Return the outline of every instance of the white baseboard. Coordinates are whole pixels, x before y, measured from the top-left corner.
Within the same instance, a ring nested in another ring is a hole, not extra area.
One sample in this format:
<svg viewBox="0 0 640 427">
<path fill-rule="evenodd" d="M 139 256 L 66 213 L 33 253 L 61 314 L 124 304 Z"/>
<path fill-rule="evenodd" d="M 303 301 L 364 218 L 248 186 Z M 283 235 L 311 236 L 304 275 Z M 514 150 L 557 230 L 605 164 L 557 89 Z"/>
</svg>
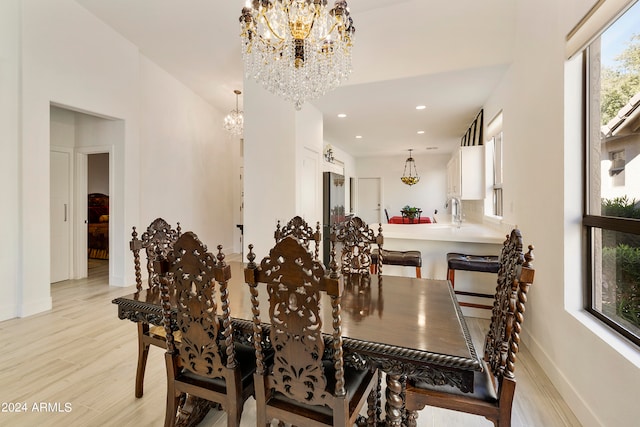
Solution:
<svg viewBox="0 0 640 427">
<path fill-rule="evenodd" d="M 10 319 L 17 317 L 17 307 L 14 305 L 2 305 L 4 306 L 0 306 L 0 321 L 2 321 Z"/>
<path fill-rule="evenodd" d="M 52 310 L 52 300 L 51 296 L 26 303 L 24 303 L 20 306 L 19 317 L 26 317 L 46 311 Z"/>
<path fill-rule="evenodd" d="M 537 340 L 527 333 L 525 328 L 522 335 L 523 341 L 533 357 L 541 367 L 568 406 L 584 427 L 600 427 L 603 425 L 599 420 L 595 413 L 591 410 L 591 407 L 584 402 L 579 394 L 539 343 Z"/>
</svg>

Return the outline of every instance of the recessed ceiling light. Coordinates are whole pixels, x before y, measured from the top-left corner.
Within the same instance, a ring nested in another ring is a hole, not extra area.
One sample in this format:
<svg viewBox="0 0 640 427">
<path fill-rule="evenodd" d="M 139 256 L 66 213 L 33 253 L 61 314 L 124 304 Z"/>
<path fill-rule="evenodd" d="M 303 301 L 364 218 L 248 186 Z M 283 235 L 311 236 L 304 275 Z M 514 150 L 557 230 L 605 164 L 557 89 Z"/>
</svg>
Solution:
<svg viewBox="0 0 640 427">
<path fill-rule="evenodd" d="M 415 107 L 417 111 L 418 110 L 422 110 L 426 109 L 426 106 L 424 105 L 419 105 Z"/>
<path fill-rule="evenodd" d="M 341 113 L 337 115 L 337 117 L 341 118 L 345 118 L 348 116 L 346 115 L 347 114 Z"/>
<path fill-rule="evenodd" d="M 421 130 L 417 131 L 417 134 L 421 134 L 420 135 L 425 133 L 425 131 L 424 130 Z"/>
<path fill-rule="evenodd" d="M 356 135 L 355 138 L 357 139 L 361 139 L 364 138 L 360 135 Z"/>
</svg>

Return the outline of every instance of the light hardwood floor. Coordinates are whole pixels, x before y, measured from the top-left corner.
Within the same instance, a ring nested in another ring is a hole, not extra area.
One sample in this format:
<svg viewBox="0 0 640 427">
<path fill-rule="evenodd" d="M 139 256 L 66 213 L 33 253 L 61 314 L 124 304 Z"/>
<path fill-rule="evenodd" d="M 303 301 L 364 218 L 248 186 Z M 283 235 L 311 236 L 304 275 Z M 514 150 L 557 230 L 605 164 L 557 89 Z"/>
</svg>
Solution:
<svg viewBox="0 0 640 427">
<path fill-rule="evenodd" d="M 163 426 L 166 389 L 163 350 L 152 347 L 147 366 L 144 395 L 141 399 L 134 398 L 134 383 L 137 355 L 136 328 L 134 323 L 117 319 L 117 307 L 111 303 L 112 299 L 135 291 L 135 287 L 121 288 L 107 286 L 107 263 L 91 260 L 89 279 L 61 282 L 52 285 L 53 310 L 26 318 L 0 322 L 0 334 L 3 344 L 0 354 L 0 401 L 3 405 L 0 414 L 0 426 Z M 522 347 L 516 367 L 517 388 L 513 410 L 513 426 L 548 427 L 581 425 L 525 347 Z M 427 408 L 419 414 L 418 425 L 422 427 L 443 426 L 492 426 L 492 422 L 480 417 L 434 408 Z M 483 319 L 467 318 L 477 349 L 482 349 L 482 339 L 489 321 Z M 249 398 L 243 413 L 242 426 L 255 426 L 255 402 Z M 226 419 L 216 412 L 211 412 L 200 425 L 222 427 Z M 242 280 L 240 262 L 232 262 L 235 280 Z M 26 408 L 26 412 L 15 413 L 16 404 L 21 409 Z"/>
</svg>

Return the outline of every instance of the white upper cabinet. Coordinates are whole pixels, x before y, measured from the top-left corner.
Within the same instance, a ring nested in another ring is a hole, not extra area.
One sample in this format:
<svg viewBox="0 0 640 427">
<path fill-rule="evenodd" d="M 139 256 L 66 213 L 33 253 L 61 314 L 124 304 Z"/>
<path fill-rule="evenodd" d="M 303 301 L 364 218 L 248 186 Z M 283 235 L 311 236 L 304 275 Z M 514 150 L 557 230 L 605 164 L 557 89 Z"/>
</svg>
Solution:
<svg viewBox="0 0 640 427">
<path fill-rule="evenodd" d="M 463 200 L 479 200 L 484 199 L 485 195 L 484 180 L 484 146 L 478 145 L 476 146 L 466 146 L 460 147 L 455 151 L 447 165 L 447 197 L 458 197 Z"/>
</svg>

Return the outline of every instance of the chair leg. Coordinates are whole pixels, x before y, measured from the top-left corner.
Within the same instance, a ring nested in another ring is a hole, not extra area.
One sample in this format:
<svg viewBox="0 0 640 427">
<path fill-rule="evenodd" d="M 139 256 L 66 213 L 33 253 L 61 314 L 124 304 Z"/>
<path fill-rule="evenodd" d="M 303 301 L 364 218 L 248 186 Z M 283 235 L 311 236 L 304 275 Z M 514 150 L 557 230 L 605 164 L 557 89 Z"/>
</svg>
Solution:
<svg viewBox="0 0 640 427">
<path fill-rule="evenodd" d="M 451 283 L 452 287 L 455 288 L 455 270 L 451 269 L 448 269 L 447 273 L 448 279 Z"/>
<path fill-rule="evenodd" d="M 416 278 L 421 278 L 421 267 L 416 267 Z"/>
<path fill-rule="evenodd" d="M 255 385 L 254 396 L 256 404 L 256 425 L 259 426 L 267 426 L 267 427 L 271 425 L 271 421 L 267 418 L 266 409 L 267 394 L 266 387 L 266 380 L 264 376 L 259 374 L 254 374 L 254 383 Z"/>
<path fill-rule="evenodd" d="M 166 400 L 165 427 L 174 427 L 176 423 L 178 405 L 180 394 L 176 392 L 175 385 L 176 370 L 177 370 L 176 362 L 173 358 L 171 354 L 167 353 L 165 355 L 165 359 L 167 371 L 167 391 Z"/>
<path fill-rule="evenodd" d="M 230 427 L 239 427 L 242 413 L 242 409 L 240 408 L 236 408 L 235 410 L 231 410 L 227 411 L 227 426 Z"/>
<path fill-rule="evenodd" d="M 498 413 L 498 418 L 493 420 L 495 427 L 511 427 L 511 422 L 512 408 L 516 385 L 516 381 L 513 379 L 503 378 L 502 383 L 500 386 L 499 406 Z"/>
<path fill-rule="evenodd" d="M 240 372 L 237 370 L 229 371 L 225 376 L 225 381 L 227 385 L 226 389 L 228 406 L 225 408 L 227 411 L 227 427 L 239 427 L 243 411 L 243 404 L 241 380 Z"/>
<path fill-rule="evenodd" d="M 137 325 L 138 331 L 138 358 L 135 385 L 135 397 L 139 398 L 143 396 L 144 375 L 145 375 L 146 364 L 148 357 L 150 344 L 144 342 L 143 339 L 144 335 L 148 334 L 149 325 L 139 321 Z"/>
</svg>

